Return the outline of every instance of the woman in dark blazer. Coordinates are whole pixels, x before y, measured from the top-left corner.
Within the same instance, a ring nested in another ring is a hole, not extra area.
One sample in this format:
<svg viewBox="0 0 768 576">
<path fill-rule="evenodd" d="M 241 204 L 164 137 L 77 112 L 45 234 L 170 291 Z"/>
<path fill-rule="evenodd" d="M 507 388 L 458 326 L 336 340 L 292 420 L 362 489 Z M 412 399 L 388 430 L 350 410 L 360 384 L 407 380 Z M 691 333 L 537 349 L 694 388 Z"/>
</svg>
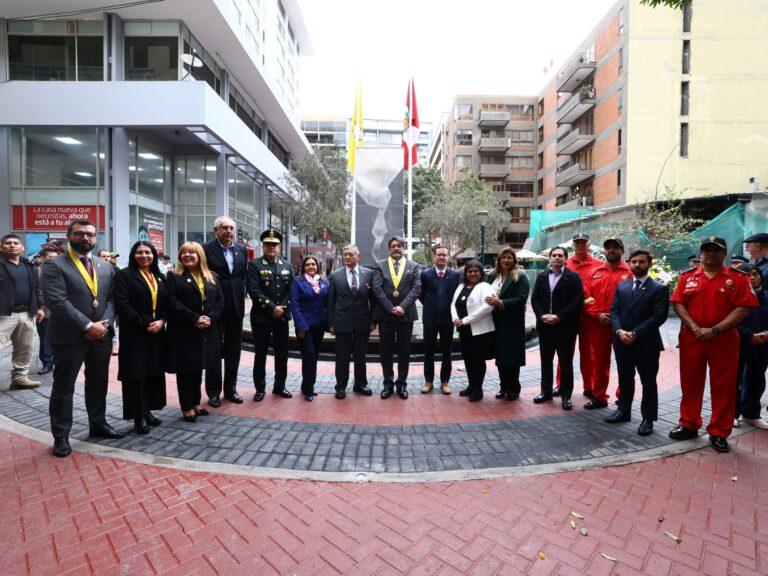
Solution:
<svg viewBox="0 0 768 576">
<path fill-rule="evenodd" d="M 556 353 L 561 371 L 560 387 L 563 410 L 572 410 L 571 396 L 573 387 L 573 357 L 579 326 L 579 314 L 583 306 L 583 287 L 579 274 L 566 268 L 567 252 L 565 248 L 555 247 L 550 250 L 550 268 L 538 273 L 531 297 L 531 303 L 536 319 L 536 327 L 539 337 L 539 345 L 541 364 L 541 393 L 534 398 L 534 404 L 553 400 L 553 361 Z"/>
<path fill-rule="evenodd" d="M 496 395 L 497 399 L 505 398 L 509 401 L 518 400 L 521 388 L 519 378 L 521 366 L 525 365 L 525 313 L 529 289 L 528 277 L 519 269 L 516 255 L 511 246 L 506 246 L 499 253 L 496 259 L 495 267 L 489 281 L 494 291 L 491 296 L 486 297 L 486 302 L 494 307 L 493 318 L 495 329 L 495 360 L 500 378 L 500 390 Z"/>
<path fill-rule="evenodd" d="M 197 242 L 185 242 L 179 249 L 179 260 L 175 269 L 167 273 L 168 303 L 168 338 L 169 346 L 167 371 L 176 374 L 178 394 L 184 420 L 194 423 L 198 416 L 208 415 L 208 411 L 201 407 L 201 388 L 203 371 L 214 367 L 219 358 L 219 342 L 216 325 L 224 310 L 223 294 L 214 275 L 208 269 L 204 249 Z"/>
<path fill-rule="evenodd" d="M 120 340 L 118 378 L 122 383 L 123 393 L 123 419 L 134 419 L 135 431 L 139 434 L 147 434 L 152 426 L 157 426 L 162 422 L 151 414 L 151 410 L 161 410 L 166 404 L 165 375 L 165 325 L 167 292 L 164 278 L 158 268 L 158 254 L 151 242 L 137 241 L 131 249 L 127 267 L 118 271 L 115 278 L 114 299 L 115 310 L 120 323 Z"/>
<path fill-rule="evenodd" d="M 318 260 L 313 256 L 306 256 L 301 263 L 300 273 L 295 279 L 290 288 L 290 309 L 294 322 L 296 335 L 300 348 L 302 360 L 302 382 L 301 389 L 307 401 L 313 400 L 318 358 L 323 336 L 328 327 L 328 323 L 326 305 L 329 288 L 328 280 L 320 276 L 320 266 Z"/>
</svg>

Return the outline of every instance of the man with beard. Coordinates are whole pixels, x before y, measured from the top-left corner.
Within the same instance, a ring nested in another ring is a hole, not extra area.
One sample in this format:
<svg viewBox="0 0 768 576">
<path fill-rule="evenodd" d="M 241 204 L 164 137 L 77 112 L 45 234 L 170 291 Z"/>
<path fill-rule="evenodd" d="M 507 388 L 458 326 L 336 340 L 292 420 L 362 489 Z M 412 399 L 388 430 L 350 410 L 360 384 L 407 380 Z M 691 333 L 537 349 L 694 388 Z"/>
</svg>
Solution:
<svg viewBox="0 0 768 576">
<path fill-rule="evenodd" d="M 76 378 L 81 368 L 85 363 L 85 404 L 88 415 L 91 437 L 106 438 L 120 438 L 124 436 L 108 424 L 105 416 L 112 334 L 115 314 L 112 293 L 114 273 L 111 266 L 96 257 L 92 252 L 97 240 L 96 225 L 86 220 L 70 221 L 67 231 L 68 249 L 62 254 L 44 262 L 41 282 L 46 307 L 52 311 L 48 333 L 53 349 L 55 363 L 49 409 L 54 440 L 53 455 L 66 458 L 71 452 L 69 434 L 72 424 L 73 397 Z"/>
<path fill-rule="evenodd" d="M 583 406 L 587 410 L 607 407 L 608 401 L 607 389 L 609 384 L 611 351 L 613 332 L 611 328 L 610 311 L 617 285 L 632 276 L 630 268 L 623 259 L 624 247 L 622 240 L 617 238 L 608 238 L 603 245 L 607 261 L 594 268 L 584 285 L 584 309 L 592 321 L 592 325 L 590 329 L 589 348 L 592 365 L 591 380 L 593 397 Z"/>
<path fill-rule="evenodd" d="M 409 366 L 410 347 L 414 322 L 418 317 L 415 303 L 421 291 L 421 277 L 417 265 L 403 258 L 403 240 L 396 236 L 389 239 L 388 246 L 391 256 L 376 263 L 373 279 L 373 291 L 377 301 L 377 305 L 374 311 L 374 320 L 379 323 L 380 355 L 384 379 L 384 385 L 381 395 L 381 399 L 388 399 L 397 389 L 397 395 L 404 400 L 408 398 L 407 381 Z M 393 359 L 396 350 L 398 361 L 397 379 L 394 378 Z"/>
</svg>

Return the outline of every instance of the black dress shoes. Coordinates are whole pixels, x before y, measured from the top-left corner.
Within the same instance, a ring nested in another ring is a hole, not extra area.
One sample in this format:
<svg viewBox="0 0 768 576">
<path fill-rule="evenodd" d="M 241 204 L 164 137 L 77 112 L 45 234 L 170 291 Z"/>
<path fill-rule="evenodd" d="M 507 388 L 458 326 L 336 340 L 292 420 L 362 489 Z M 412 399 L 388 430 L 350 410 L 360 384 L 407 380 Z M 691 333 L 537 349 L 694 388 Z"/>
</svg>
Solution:
<svg viewBox="0 0 768 576">
<path fill-rule="evenodd" d="M 559 387 L 557 387 L 553 389 L 552 395 L 555 399 L 556 398 L 561 396 L 561 392 Z"/>
<path fill-rule="evenodd" d="M 397 389 L 397 394 L 401 399 L 405 400 L 408 398 L 409 394 L 407 390 L 404 386 L 398 386 Z"/>
<path fill-rule="evenodd" d="M 571 400 L 568 398 L 562 398 L 561 402 L 563 410 L 569 411 L 573 409 L 573 405 Z"/>
<path fill-rule="evenodd" d="M 304 396 L 306 401 L 312 402 L 313 400 L 313 394 L 305 394 Z"/>
<path fill-rule="evenodd" d="M 292 398 L 292 393 L 285 389 L 280 389 L 282 390 L 273 390 L 273 394 L 287 399 Z"/>
<path fill-rule="evenodd" d="M 225 396 L 226 400 L 236 404 L 242 404 L 243 400 L 241 396 L 237 393 L 233 393 L 233 394 Z"/>
<path fill-rule="evenodd" d="M 89 432 L 89 436 L 92 437 L 108 439 L 119 439 L 125 436 L 123 433 L 119 432 L 112 427 L 108 424 L 103 424 L 102 426 L 94 427 L 90 428 Z"/>
<path fill-rule="evenodd" d="M 335 397 L 337 400 L 341 400 L 345 399 L 346 395 L 346 392 L 342 390 L 340 390 L 335 392 Z"/>
<path fill-rule="evenodd" d="M 631 415 L 625 413 L 620 410 L 618 410 L 609 416 L 604 418 L 604 422 L 611 424 L 626 422 L 631 422 Z"/>
<path fill-rule="evenodd" d="M 360 394 L 364 396 L 371 396 L 373 393 L 371 389 L 366 386 L 354 386 L 353 388 L 353 392 Z"/>
<path fill-rule="evenodd" d="M 496 393 L 495 398 L 498 399 L 502 399 L 506 397 L 506 392 L 502 390 L 500 390 L 500 391 Z"/>
<path fill-rule="evenodd" d="M 593 394 L 591 391 L 585 390 L 584 390 L 582 394 L 583 396 L 591 399 L 592 397 L 593 399 Z"/>
<path fill-rule="evenodd" d="M 479 395 L 470 395 L 468 399 L 470 403 L 471 402 L 477 402 L 482 400 L 483 399 L 483 395 L 481 394 Z"/>
<path fill-rule="evenodd" d="M 643 436 L 647 436 L 653 433 L 653 421 L 644 419 L 641 423 L 638 429 L 638 435 Z"/>
<path fill-rule="evenodd" d="M 536 404 L 552 401 L 553 397 L 551 393 L 541 393 L 534 397 L 533 402 Z"/>
<path fill-rule="evenodd" d="M 62 458 L 70 455 L 72 450 L 71 449 L 68 438 L 55 438 L 52 452 L 54 456 Z"/>
<path fill-rule="evenodd" d="M 199 410 L 195 410 L 195 415 L 198 416 L 208 416 L 210 413 L 206 409 L 202 408 Z"/>
<path fill-rule="evenodd" d="M 684 440 L 696 438 L 698 437 L 698 431 L 692 430 L 680 425 L 672 429 L 669 434 L 669 438 L 676 440 Z"/>
<path fill-rule="evenodd" d="M 393 395 L 393 389 L 394 388 L 386 386 L 382 391 L 380 395 L 381 399 L 384 400 L 388 398 Z"/>
<path fill-rule="evenodd" d="M 599 409 L 607 407 L 608 403 L 606 401 L 596 400 L 593 399 L 584 405 L 584 409 L 588 410 Z"/>
<path fill-rule="evenodd" d="M 158 426 L 162 423 L 161 419 L 158 418 L 151 414 L 149 411 L 145 417 L 145 421 L 148 426 Z"/>
<path fill-rule="evenodd" d="M 261 402 L 264 398 L 264 392 L 257 391 L 254 395 L 253 400 L 256 402 Z"/>
<path fill-rule="evenodd" d="M 145 435 L 150 433 L 150 427 L 143 418 L 139 419 L 135 419 L 134 424 L 134 429 L 136 433 L 140 435 Z"/>
<path fill-rule="evenodd" d="M 44 366 L 38 371 L 38 375 L 44 375 L 49 373 L 53 371 L 53 366 Z"/>
<path fill-rule="evenodd" d="M 220 397 L 217 396 L 209 398 L 208 403 L 211 407 L 215 408 L 219 408 L 221 406 L 221 402 Z"/>
<path fill-rule="evenodd" d="M 193 423 L 197 422 L 197 414 L 195 413 L 196 414 L 187 415 L 183 415 L 183 419 L 187 422 Z"/>
<path fill-rule="evenodd" d="M 714 435 L 710 435 L 710 444 L 715 451 L 722 453 L 728 453 L 730 450 L 730 448 L 726 438 L 720 436 Z"/>
<path fill-rule="evenodd" d="M 469 387 L 463 389 L 459 392 L 459 396 L 463 397 L 467 397 L 470 395 L 471 391 Z"/>
</svg>

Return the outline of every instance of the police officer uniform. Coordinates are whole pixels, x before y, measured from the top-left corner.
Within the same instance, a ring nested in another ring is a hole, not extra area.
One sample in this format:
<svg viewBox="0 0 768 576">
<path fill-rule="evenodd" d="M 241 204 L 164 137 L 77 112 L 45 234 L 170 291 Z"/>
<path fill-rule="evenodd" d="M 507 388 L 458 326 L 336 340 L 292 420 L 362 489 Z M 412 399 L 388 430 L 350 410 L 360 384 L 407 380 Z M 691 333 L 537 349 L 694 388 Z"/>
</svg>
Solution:
<svg viewBox="0 0 768 576">
<path fill-rule="evenodd" d="M 683 325 L 680 335 L 680 377 L 682 394 L 679 424 L 669 435 L 674 439 L 695 438 L 702 423 L 701 413 L 707 366 L 710 374 L 711 416 L 707 430 L 713 447 L 719 451 L 728 451 L 726 439 L 732 432 L 738 367 L 739 335 L 735 326 L 723 331 L 718 326 L 737 307 L 757 307 L 757 299 L 745 274 L 737 269 L 724 266 L 711 277 L 705 273 L 703 267 L 697 267 L 682 274 L 670 301 L 685 308 L 697 327 L 713 329 L 714 337 L 709 340 L 698 339 L 691 328 Z M 726 241 L 718 237 L 710 237 L 701 244 L 702 249 L 711 244 L 727 251 Z"/>
<path fill-rule="evenodd" d="M 759 260 L 751 262 L 760 272 L 763 279 L 763 287 L 768 289 L 768 253 Z M 760 244 L 768 245 L 768 233 L 763 232 L 761 233 L 754 234 L 744 239 L 744 243 L 750 243 L 752 242 Z"/>
<path fill-rule="evenodd" d="M 247 290 L 252 302 L 250 319 L 255 349 L 253 376 L 256 391 L 254 401 L 263 401 L 266 383 L 266 359 L 270 336 L 273 344 L 275 367 L 274 381 L 272 393 L 285 398 L 291 398 L 292 394 L 284 388 L 287 375 L 290 312 L 289 307 L 290 288 L 294 277 L 290 263 L 278 255 L 271 262 L 265 255 L 248 262 L 246 277 Z M 263 244 L 280 244 L 283 238 L 279 231 L 268 229 L 261 234 L 260 239 Z M 283 307 L 285 313 L 279 318 L 274 316 L 274 312 L 277 307 Z"/>
</svg>

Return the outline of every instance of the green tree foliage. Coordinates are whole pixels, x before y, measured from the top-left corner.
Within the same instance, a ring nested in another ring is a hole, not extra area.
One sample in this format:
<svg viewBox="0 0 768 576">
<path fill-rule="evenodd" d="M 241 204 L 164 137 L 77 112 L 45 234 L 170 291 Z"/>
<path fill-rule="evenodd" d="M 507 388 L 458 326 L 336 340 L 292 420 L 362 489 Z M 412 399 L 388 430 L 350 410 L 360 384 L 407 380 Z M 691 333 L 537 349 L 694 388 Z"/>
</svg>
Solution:
<svg viewBox="0 0 768 576">
<path fill-rule="evenodd" d="M 488 239 L 494 238 L 497 232 L 509 223 L 509 215 L 501 204 L 494 197 L 493 193 L 483 182 L 473 175 L 469 175 L 449 187 L 442 187 L 439 193 L 425 200 L 420 211 L 419 218 L 415 222 L 415 229 L 424 238 L 428 238 L 430 242 L 437 239 L 448 247 L 452 259 L 469 248 L 479 252 L 481 223 L 485 223 Z M 488 216 L 478 216 L 478 211 L 488 211 Z"/>
<path fill-rule="evenodd" d="M 414 222 L 418 221 L 422 208 L 428 203 L 430 199 L 438 196 L 443 192 L 444 186 L 441 173 L 439 169 L 435 167 L 430 167 L 414 166 L 413 171 L 413 216 Z M 404 200 L 406 208 L 406 213 L 404 216 L 407 222 L 407 189 L 408 181 L 406 172 L 404 184 Z"/>
<path fill-rule="evenodd" d="M 666 6 L 670 7 L 674 9 L 682 9 L 684 4 L 687 4 L 691 2 L 691 0 L 641 0 L 641 5 L 646 5 L 652 7 L 662 6 Z"/>
<path fill-rule="evenodd" d="M 343 149 L 329 147 L 316 149 L 315 153 L 293 163 L 290 174 L 284 177 L 286 188 L 297 200 L 292 212 L 297 229 L 301 235 L 309 234 L 310 238 L 319 238 L 326 232 L 330 240 L 337 245 L 342 245 L 348 242 L 350 237 L 349 193 L 350 178 L 346 168 L 346 160 Z"/>
</svg>

